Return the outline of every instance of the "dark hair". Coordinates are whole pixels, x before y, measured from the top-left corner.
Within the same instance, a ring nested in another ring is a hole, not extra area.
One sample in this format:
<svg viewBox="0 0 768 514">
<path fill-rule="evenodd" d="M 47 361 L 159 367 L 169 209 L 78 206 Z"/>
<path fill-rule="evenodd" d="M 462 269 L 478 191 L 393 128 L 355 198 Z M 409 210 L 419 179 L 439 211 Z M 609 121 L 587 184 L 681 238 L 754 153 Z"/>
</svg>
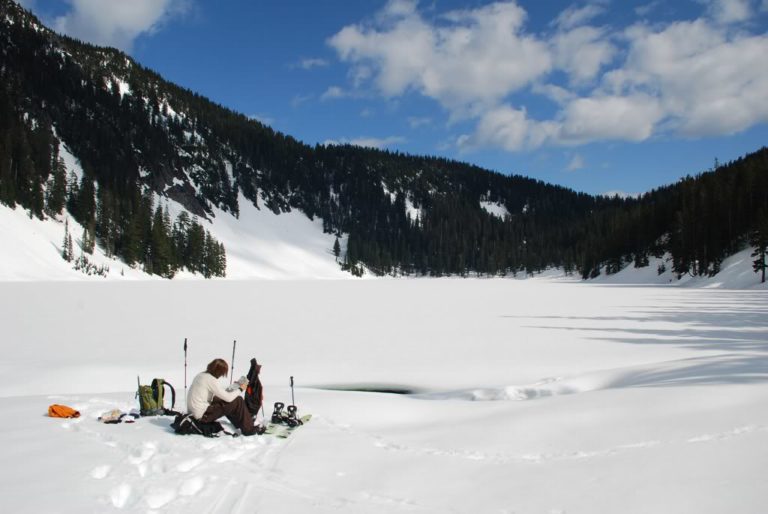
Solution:
<svg viewBox="0 0 768 514">
<path fill-rule="evenodd" d="M 225 360 L 218 358 L 210 362 L 207 367 L 206 371 L 210 374 L 216 378 L 219 378 L 227 375 L 228 371 L 228 365 Z"/>
</svg>

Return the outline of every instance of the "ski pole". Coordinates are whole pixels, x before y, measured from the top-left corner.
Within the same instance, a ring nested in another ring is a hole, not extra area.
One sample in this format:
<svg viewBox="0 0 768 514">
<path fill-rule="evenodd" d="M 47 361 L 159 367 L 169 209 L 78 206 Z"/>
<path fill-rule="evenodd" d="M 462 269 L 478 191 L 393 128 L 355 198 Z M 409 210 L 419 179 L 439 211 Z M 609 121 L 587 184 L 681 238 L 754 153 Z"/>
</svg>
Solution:
<svg viewBox="0 0 768 514">
<path fill-rule="evenodd" d="M 290 378 L 290 383 L 292 395 L 292 405 L 295 405 L 294 390 L 294 378 L 292 375 Z"/>
<path fill-rule="evenodd" d="M 230 386 L 233 382 L 234 372 L 235 348 L 236 350 L 236 340 L 234 340 L 233 343 L 232 361 L 231 364 L 231 371 Z"/>
<path fill-rule="evenodd" d="M 184 352 L 184 393 L 185 403 L 186 405 L 187 397 L 187 351 L 188 347 L 187 342 L 187 338 L 185 338 L 184 343 L 184 348 L 183 346 Z"/>
</svg>

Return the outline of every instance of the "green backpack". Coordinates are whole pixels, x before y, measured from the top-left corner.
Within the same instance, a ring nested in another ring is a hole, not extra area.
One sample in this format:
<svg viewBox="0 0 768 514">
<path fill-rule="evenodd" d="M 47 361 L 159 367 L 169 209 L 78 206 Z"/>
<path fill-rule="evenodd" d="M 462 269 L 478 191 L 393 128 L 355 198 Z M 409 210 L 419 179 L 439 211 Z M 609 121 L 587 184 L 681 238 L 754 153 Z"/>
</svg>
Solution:
<svg viewBox="0 0 768 514">
<path fill-rule="evenodd" d="M 136 395 L 139 401 L 140 411 L 141 416 L 150 416 L 176 414 L 173 410 L 175 406 L 175 390 L 171 384 L 160 378 L 156 378 L 152 380 L 151 385 L 141 385 L 137 376 L 138 388 Z M 171 405 L 170 409 L 166 409 L 164 405 L 164 386 L 169 387 L 171 392 Z"/>
</svg>

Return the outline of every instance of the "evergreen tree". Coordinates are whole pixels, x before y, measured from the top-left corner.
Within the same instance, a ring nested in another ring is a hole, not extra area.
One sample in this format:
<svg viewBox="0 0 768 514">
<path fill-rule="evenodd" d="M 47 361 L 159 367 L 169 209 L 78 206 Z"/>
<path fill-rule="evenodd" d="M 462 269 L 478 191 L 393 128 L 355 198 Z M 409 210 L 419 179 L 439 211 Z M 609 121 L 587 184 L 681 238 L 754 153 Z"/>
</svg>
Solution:
<svg viewBox="0 0 768 514">
<path fill-rule="evenodd" d="M 750 245 L 754 247 L 754 250 L 750 256 L 755 257 L 753 261 L 753 270 L 757 273 L 761 273 L 761 283 L 764 283 L 766 279 L 766 269 L 768 265 L 766 261 L 766 254 L 768 251 L 768 212 L 761 210 L 758 214 L 756 228 L 752 233 L 750 239 Z"/>
<path fill-rule="evenodd" d="M 333 247 L 333 253 L 335 257 L 337 262 L 340 255 L 341 250 L 340 243 L 338 237 L 336 237 Z"/>
<path fill-rule="evenodd" d="M 65 261 L 70 262 L 73 260 L 73 251 L 71 235 L 70 236 L 69 230 L 68 217 L 65 221 L 65 231 L 63 240 L 62 245 L 62 257 Z"/>
<path fill-rule="evenodd" d="M 84 228 L 80 246 L 81 248 L 81 252 L 85 254 L 92 254 L 94 250 L 96 237 L 95 230 L 95 220 L 90 220 Z"/>
<path fill-rule="evenodd" d="M 67 183 L 67 194 L 66 207 L 69 212 L 75 219 L 79 219 L 78 207 L 79 191 L 79 185 L 77 177 L 74 172 L 70 172 Z"/>
<path fill-rule="evenodd" d="M 80 182 L 78 190 L 76 211 L 77 215 L 76 219 L 85 226 L 95 219 L 96 209 L 95 186 L 93 179 L 88 174 L 84 174 Z"/>
<path fill-rule="evenodd" d="M 95 234 L 108 257 L 115 254 L 116 241 L 118 236 L 117 222 L 116 217 L 116 203 L 112 194 L 107 188 L 100 188 L 98 192 L 95 227 Z"/>
<path fill-rule="evenodd" d="M 54 160 L 52 177 L 47 188 L 46 205 L 47 213 L 52 216 L 60 214 L 65 206 L 67 191 L 66 169 L 63 160 L 57 157 Z"/>
<path fill-rule="evenodd" d="M 162 207 L 158 204 L 152 221 L 150 251 L 151 257 L 151 272 L 158 275 L 168 278 L 172 278 L 175 270 L 171 262 L 172 257 L 171 242 Z"/>
</svg>

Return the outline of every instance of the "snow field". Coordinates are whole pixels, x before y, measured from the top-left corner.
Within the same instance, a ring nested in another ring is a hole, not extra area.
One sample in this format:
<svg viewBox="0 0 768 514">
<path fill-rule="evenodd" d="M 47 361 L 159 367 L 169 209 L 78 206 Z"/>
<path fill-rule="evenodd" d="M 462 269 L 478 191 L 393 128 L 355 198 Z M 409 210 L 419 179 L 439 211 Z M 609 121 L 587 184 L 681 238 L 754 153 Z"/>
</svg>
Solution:
<svg viewBox="0 0 768 514">
<path fill-rule="evenodd" d="M 766 292 L 672 287 L 603 286 L 541 281 L 456 280 L 135 282 L 3 283 L 0 305 L 5 333 L 0 364 L 0 406 L 14 422 L 0 427 L 0 460 L 15 463 L 0 469 L 0 487 L 5 504 L 20 512 L 337 512 L 678 513 L 762 513 L 768 496 L 762 484 L 768 467 L 768 336 Z M 288 376 L 296 376 L 296 400 L 302 413 L 313 413 L 313 420 L 285 441 L 266 437 L 208 439 L 169 433 L 170 418 L 144 418 L 133 424 L 102 425 L 95 418 L 112 408 L 133 409 L 136 373 L 147 383 L 156 375 L 172 382 L 183 400 L 183 337 L 189 339 L 189 381 L 213 357 L 231 358 L 232 339 L 238 340 L 235 376 L 245 372 L 252 355 L 262 362 L 268 415 L 273 401 L 289 402 Z M 84 413 L 79 420 L 55 420 L 43 416 L 50 402 L 71 405 Z M 354 389 L 411 389 L 412 395 L 359 392 Z M 57 480 L 39 480 L 41 468 Z"/>
</svg>

